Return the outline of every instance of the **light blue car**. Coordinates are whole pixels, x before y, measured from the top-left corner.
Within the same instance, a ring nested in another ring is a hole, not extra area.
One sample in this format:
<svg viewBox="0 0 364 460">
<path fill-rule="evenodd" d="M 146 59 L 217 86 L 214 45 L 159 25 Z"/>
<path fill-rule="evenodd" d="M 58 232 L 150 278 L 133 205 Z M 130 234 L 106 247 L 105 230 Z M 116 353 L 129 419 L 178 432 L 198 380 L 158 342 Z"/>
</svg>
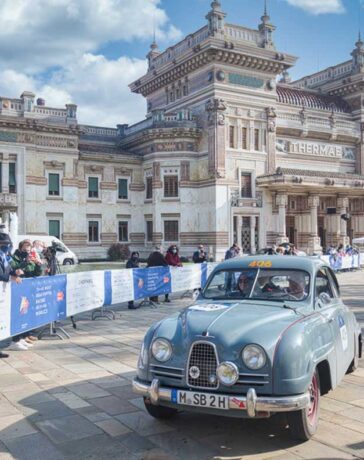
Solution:
<svg viewBox="0 0 364 460">
<path fill-rule="evenodd" d="M 293 256 L 257 256 L 233 259 L 218 265 L 211 274 L 203 291 L 195 304 L 151 327 L 145 335 L 138 362 L 138 374 L 133 383 L 134 392 L 144 397 L 145 406 L 149 414 L 157 418 L 169 418 L 184 410 L 234 417 L 265 418 L 278 413 L 286 412 L 292 438 L 306 440 L 316 432 L 319 418 L 320 397 L 336 387 L 347 373 L 355 371 L 362 352 L 362 334 L 354 315 L 341 300 L 338 282 L 332 270 L 319 259 Z"/>
</svg>

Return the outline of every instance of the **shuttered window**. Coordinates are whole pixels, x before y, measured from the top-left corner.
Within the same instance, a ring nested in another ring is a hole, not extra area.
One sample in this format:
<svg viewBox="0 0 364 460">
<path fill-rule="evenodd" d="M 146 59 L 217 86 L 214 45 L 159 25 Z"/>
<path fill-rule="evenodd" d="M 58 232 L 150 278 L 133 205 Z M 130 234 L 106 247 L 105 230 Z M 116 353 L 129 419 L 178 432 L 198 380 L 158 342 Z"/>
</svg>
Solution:
<svg viewBox="0 0 364 460">
<path fill-rule="evenodd" d="M 229 147 L 231 148 L 235 148 L 235 128 L 234 126 L 230 126 L 229 129 Z"/>
<path fill-rule="evenodd" d="M 178 197 L 178 176 L 172 175 L 174 176 L 164 176 L 164 197 Z"/>
<path fill-rule="evenodd" d="M 246 150 L 247 148 L 247 129 L 248 128 L 244 127 L 242 129 L 242 149 Z"/>
<path fill-rule="evenodd" d="M 48 180 L 48 194 L 51 196 L 59 196 L 60 194 L 60 179 L 59 174 L 55 173 L 49 173 Z"/>
<path fill-rule="evenodd" d="M 9 192 L 12 193 L 16 193 L 16 164 L 14 163 L 9 163 Z"/>
<path fill-rule="evenodd" d="M 89 198 L 98 198 L 99 194 L 98 179 L 97 177 L 89 177 L 88 180 L 88 194 Z"/>
<path fill-rule="evenodd" d="M 99 222 L 97 221 L 89 221 L 88 224 L 88 234 L 89 242 L 98 242 L 99 240 Z"/>
<path fill-rule="evenodd" d="M 146 199 L 152 199 L 153 195 L 152 180 L 153 180 L 152 177 L 147 177 L 146 180 Z"/>
<path fill-rule="evenodd" d="M 250 198 L 252 197 L 252 193 L 251 174 L 249 173 L 241 173 L 241 197 L 244 198 Z"/>
<path fill-rule="evenodd" d="M 164 240 L 167 242 L 177 242 L 179 237 L 178 228 L 178 221 L 165 221 L 164 224 Z"/>
<path fill-rule="evenodd" d="M 60 221 L 58 220 L 49 220 L 49 232 L 48 232 L 50 236 L 53 236 L 59 239 L 61 238 L 60 231 Z"/>
<path fill-rule="evenodd" d="M 124 242 L 128 241 L 128 222 L 126 221 L 120 221 L 118 224 L 118 234 L 119 240 L 120 242 Z"/>
<path fill-rule="evenodd" d="M 254 147 L 257 152 L 260 148 L 259 137 L 260 133 L 259 129 L 255 129 L 254 132 Z"/>
<path fill-rule="evenodd" d="M 126 179 L 119 179 L 118 182 L 118 198 L 121 199 L 128 199 L 128 180 Z"/>
<path fill-rule="evenodd" d="M 149 220 L 145 222 L 147 223 L 146 224 L 147 242 L 152 242 L 153 240 L 153 221 Z"/>
</svg>

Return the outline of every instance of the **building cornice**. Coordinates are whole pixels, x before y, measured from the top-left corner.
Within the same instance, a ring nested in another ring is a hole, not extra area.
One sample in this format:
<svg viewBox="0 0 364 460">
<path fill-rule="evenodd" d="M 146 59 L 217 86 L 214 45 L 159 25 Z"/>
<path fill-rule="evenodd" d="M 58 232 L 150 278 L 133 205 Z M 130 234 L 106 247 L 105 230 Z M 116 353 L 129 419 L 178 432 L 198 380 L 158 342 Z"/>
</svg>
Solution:
<svg viewBox="0 0 364 460">
<path fill-rule="evenodd" d="M 173 128 L 165 128 L 147 129 L 140 131 L 125 138 L 120 141 L 120 146 L 125 149 L 135 148 L 141 144 L 159 140 L 172 140 L 184 138 L 191 139 L 195 140 L 200 138 L 202 134 L 201 129 L 197 128 L 190 128 L 177 127 Z"/>
</svg>

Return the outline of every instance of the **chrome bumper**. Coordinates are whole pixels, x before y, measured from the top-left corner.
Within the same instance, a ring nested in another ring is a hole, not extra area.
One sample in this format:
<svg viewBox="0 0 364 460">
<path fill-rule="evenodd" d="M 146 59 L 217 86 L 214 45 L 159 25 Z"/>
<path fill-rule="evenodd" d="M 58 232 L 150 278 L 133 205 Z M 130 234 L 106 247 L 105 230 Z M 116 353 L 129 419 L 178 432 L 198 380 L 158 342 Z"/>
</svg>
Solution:
<svg viewBox="0 0 364 460">
<path fill-rule="evenodd" d="M 285 412 L 301 410 L 309 407 L 310 403 L 310 397 L 309 392 L 303 394 L 291 396 L 275 397 L 257 396 L 255 389 L 251 388 L 247 391 L 247 396 L 231 395 L 226 395 L 220 394 L 229 398 L 229 410 L 241 410 L 246 411 L 249 417 L 255 417 L 257 412 Z M 172 402 L 172 389 L 160 387 L 159 380 L 155 379 L 149 384 L 144 383 L 135 378 L 133 381 L 133 388 L 134 392 L 141 396 L 148 397 L 153 405 L 158 405 L 160 401 Z"/>
</svg>

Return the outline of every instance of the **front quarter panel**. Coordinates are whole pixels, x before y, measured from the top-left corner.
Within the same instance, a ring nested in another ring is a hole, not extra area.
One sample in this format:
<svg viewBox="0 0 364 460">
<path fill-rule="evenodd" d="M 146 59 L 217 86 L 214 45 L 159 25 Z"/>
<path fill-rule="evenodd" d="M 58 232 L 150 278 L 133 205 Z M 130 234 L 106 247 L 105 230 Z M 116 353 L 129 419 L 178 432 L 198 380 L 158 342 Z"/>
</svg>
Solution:
<svg viewBox="0 0 364 460">
<path fill-rule="evenodd" d="M 335 385 L 336 364 L 335 350 L 331 330 L 321 315 L 314 313 L 307 317 L 300 318 L 282 333 L 280 338 L 277 343 L 274 355 L 273 364 L 273 392 L 277 395 L 292 395 L 302 393 L 306 391 L 311 381 L 314 370 L 319 362 L 326 360 L 329 362 L 331 382 Z"/>
</svg>

